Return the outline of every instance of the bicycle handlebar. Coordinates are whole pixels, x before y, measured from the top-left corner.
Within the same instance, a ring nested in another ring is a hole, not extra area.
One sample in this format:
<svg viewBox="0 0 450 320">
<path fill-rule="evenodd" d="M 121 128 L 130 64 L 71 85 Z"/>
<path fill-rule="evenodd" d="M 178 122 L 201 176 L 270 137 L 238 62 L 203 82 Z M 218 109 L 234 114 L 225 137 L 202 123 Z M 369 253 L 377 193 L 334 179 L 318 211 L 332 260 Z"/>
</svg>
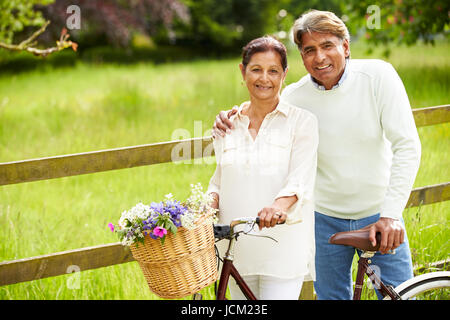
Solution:
<svg viewBox="0 0 450 320">
<path fill-rule="evenodd" d="M 231 221 L 230 226 L 232 228 L 233 228 L 238 225 L 242 224 L 251 223 L 259 224 L 260 222 L 260 217 L 256 216 L 258 217 L 244 217 L 235 219 Z M 283 224 L 286 222 L 284 221 L 282 222 L 276 224 Z"/>
<path fill-rule="evenodd" d="M 249 224 L 258 225 L 260 222 L 260 218 L 256 216 L 257 217 L 243 217 L 235 219 L 233 219 L 229 225 L 227 224 L 218 224 L 214 225 L 214 231 L 215 237 L 216 239 L 220 239 L 232 237 L 235 233 L 234 232 L 234 228 L 239 225 L 244 224 Z M 284 221 L 280 223 L 277 224 L 283 224 L 286 222 Z"/>
</svg>

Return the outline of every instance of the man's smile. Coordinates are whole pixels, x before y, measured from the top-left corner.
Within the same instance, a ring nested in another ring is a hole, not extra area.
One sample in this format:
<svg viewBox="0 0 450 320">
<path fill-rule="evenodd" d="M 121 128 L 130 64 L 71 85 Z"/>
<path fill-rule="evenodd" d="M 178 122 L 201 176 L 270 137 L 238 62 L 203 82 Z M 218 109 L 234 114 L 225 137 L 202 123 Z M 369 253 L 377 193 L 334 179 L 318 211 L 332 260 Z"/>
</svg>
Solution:
<svg viewBox="0 0 450 320">
<path fill-rule="evenodd" d="M 317 66 L 316 69 L 319 70 L 324 70 L 330 68 L 331 68 L 332 65 L 330 64 L 326 64 L 328 65 Z"/>
</svg>

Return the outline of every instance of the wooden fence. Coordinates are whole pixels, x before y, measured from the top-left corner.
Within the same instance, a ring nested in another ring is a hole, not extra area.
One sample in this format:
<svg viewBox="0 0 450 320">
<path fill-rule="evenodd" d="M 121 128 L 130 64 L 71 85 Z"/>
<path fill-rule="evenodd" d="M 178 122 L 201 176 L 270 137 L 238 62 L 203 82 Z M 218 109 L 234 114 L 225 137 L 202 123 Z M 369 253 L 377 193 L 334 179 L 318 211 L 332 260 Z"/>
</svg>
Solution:
<svg viewBox="0 0 450 320">
<path fill-rule="evenodd" d="M 190 151 L 175 160 L 185 160 L 203 157 L 206 149 L 211 150 L 210 145 L 212 141 L 212 137 L 206 137 L 113 149 L 44 158 L 28 160 L 0 163 L 0 186 L 42 180 L 141 166 L 168 162 L 172 162 L 174 147 Z M 75 265 L 82 271 L 104 267 L 134 261 L 129 248 L 118 243 L 107 244 L 55 253 L 11 261 L 0 262 L 0 286 L 29 281 L 66 274 L 69 266 Z M 413 189 L 406 208 L 450 200 L 450 181 L 440 184 Z M 432 125 L 450 122 L 450 105 L 445 105 L 412 110 L 417 127 Z M 310 300 L 313 296 L 312 282 L 305 284 L 301 297 Z M 448 260 L 434 263 L 433 267 L 447 267 Z"/>
</svg>

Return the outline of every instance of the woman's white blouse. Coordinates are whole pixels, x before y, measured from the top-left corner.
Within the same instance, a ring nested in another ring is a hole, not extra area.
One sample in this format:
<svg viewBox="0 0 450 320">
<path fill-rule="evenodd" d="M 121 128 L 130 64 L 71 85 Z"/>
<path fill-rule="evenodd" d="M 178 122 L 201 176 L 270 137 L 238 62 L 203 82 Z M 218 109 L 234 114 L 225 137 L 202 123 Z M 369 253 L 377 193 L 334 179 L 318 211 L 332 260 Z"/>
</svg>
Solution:
<svg viewBox="0 0 450 320">
<path fill-rule="evenodd" d="M 287 279 L 302 276 L 308 279 L 315 279 L 314 264 L 315 245 L 314 240 L 314 203 L 313 194 L 317 165 L 318 125 L 316 117 L 310 112 L 288 104 L 281 101 L 274 111 L 266 115 L 254 141 L 249 131 L 249 118 L 242 113 L 244 102 L 231 120 L 236 128 L 224 137 L 219 137 L 214 140 L 214 147 L 217 165 L 215 172 L 210 181 L 208 192 L 215 192 L 219 194 L 219 223 L 230 223 L 231 219 L 248 216 L 256 216 L 263 207 L 271 205 L 275 199 L 282 197 L 296 195 L 298 200 L 287 212 L 287 223 L 273 228 L 256 229 L 250 233 L 257 235 L 268 235 L 279 242 L 264 238 L 243 235 L 239 237 L 235 249 L 234 262 L 241 275 L 262 275 L 273 276 Z M 218 243 L 219 251 L 223 255 L 228 242 L 224 240 Z"/>
</svg>

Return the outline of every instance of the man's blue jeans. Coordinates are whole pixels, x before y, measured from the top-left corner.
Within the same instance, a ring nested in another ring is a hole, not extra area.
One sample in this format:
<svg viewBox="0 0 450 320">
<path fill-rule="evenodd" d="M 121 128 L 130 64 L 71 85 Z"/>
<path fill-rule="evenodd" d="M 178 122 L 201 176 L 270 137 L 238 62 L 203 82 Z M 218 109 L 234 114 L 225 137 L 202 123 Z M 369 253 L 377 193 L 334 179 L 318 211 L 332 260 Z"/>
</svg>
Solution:
<svg viewBox="0 0 450 320">
<path fill-rule="evenodd" d="M 329 244 L 328 239 L 332 234 L 343 231 L 357 230 L 375 222 L 379 220 L 379 214 L 357 220 L 333 218 L 315 211 L 315 228 L 316 250 L 315 262 L 316 266 L 316 279 L 314 286 L 317 296 L 319 300 L 345 300 L 352 299 L 353 295 L 353 291 L 351 267 L 355 251 L 353 247 Z M 372 260 L 371 266 L 386 285 L 391 285 L 395 287 L 405 281 L 413 277 L 412 261 L 407 237 L 405 233 L 404 242 L 395 250 L 396 254 L 384 254 L 376 253 Z M 377 292 L 378 298 L 382 296 Z M 360 250 L 355 250 L 360 254 Z"/>
</svg>

